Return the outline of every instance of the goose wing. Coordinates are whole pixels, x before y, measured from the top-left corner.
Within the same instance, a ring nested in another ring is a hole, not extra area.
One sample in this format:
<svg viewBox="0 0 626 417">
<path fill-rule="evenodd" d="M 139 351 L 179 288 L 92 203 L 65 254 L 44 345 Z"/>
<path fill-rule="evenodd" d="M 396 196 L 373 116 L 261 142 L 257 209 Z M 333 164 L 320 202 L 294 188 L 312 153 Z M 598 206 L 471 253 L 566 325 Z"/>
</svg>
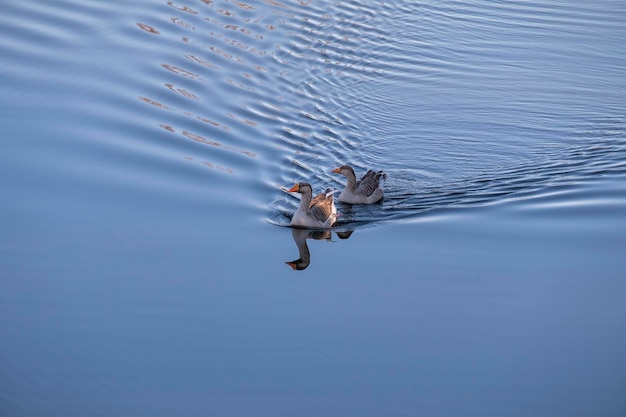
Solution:
<svg viewBox="0 0 626 417">
<path fill-rule="evenodd" d="M 328 197 L 326 193 L 322 193 L 314 197 L 312 201 L 308 211 L 311 216 L 317 220 L 321 222 L 326 222 L 333 212 L 333 194 L 328 195 Z"/>
<path fill-rule="evenodd" d="M 381 171 L 368 170 L 366 174 L 357 182 L 355 189 L 354 194 L 367 196 L 368 197 L 372 195 L 379 187 L 379 181 L 381 177 L 386 178 L 386 174 Z"/>
<path fill-rule="evenodd" d="M 322 203 L 326 198 L 325 194 L 321 193 L 314 197 L 309 205 L 309 209 L 310 208 L 319 203 Z"/>
</svg>

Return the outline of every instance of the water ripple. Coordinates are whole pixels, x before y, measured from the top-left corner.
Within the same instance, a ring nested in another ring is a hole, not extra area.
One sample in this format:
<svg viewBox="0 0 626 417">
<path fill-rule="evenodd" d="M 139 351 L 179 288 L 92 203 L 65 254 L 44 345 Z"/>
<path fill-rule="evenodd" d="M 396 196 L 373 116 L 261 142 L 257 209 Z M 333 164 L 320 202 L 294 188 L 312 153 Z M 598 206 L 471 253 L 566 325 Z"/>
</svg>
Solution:
<svg viewBox="0 0 626 417">
<path fill-rule="evenodd" d="M 624 91 L 616 71 L 624 60 L 615 56 L 616 41 L 598 50 L 602 37 L 614 40 L 621 30 L 608 8 L 525 3 L 480 5 L 455 2 L 424 5 L 402 2 L 385 5 L 372 14 L 366 5 L 349 2 L 340 9 L 306 9 L 301 18 L 288 21 L 296 35 L 279 53 L 283 64 L 302 68 L 295 93 L 311 103 L 279 137 L 294 155 L 282 177 L 285 182 L 303 178 L 323 190 L 329 183 L 341 188 L 341 183 L 327 172 L 339 163 L 350 163 L 363 173 L 367 168 L 385 169 L 390 175 L 385 203 L 377 210 L 368 209 L 363 215 L 353 210 L 351 217 L 344 217 L 343 222 L 369 222 L 415 216 L 433 208 L 483 205 L 531 194 L 541 188 L 579 176 L 586 179 L 608 172 L 621 173 L 624 154 L 624 108 L 614 91 Z M 298 202 L 282 194 L 271 205 L 270 221 L 283 225 Z M 609 87 L 604 100 L 590 94 L 591 85 Z M 598 68 L 591 71 L 580 64 L 582 56 Z M 400 24 L 405 30 L 404 34 L 388 30 Z M 599 34 L 595 31 L 607 21 L 611 23 Z M 583 125 L 595 126 L 579 135 Z M 607 137 L 605 130 L 614 130 L 617 134 Z M 602 115 L 614 117 L 599 121 Z"/>
<path fill-rule="evenodd" d="M 337 221 L 338 228 L 355 227 L 428 215 L 433 210 L 479 207 L 515 200 L 521 202 L 534 199 L 538 195 L 545 195 L 553 190 L 607 176 L 626 176 L 626 121 L 616 120 L 601 120 L 585 133 L 588 137 L 587 143 L 566 149 L 559 149 L 557 153 L 544 155 L 531 163 L 501 168 L 463 181 L 429 184 L 409 169 L 387 170 L 390 179 L 384 184 L 386 194 L 382 205 L 352 207 L 339 203 L 339 209 L 343 214 Z M 298 200 L 284 194 L 270 204 L 274 213 L 269 220 L 272 224 L 287 225 L 298 204 Z M 320 188 L 324 184 L 333 184 L 337 190 L 343 188 L 343 182 L 327 172 L 322 172 L 301 162 L 293 161 L 300 167 L 299 174 L 311 178 Z M 562 201 L 557 204 L 565 205 L 577 203 Z M 364 172 L 366 167 L 358 167 L 357 172 Z"/>
<path fill-rule="evenodd" d="M 428 4 L 401 0 L 382 3 L 274 1 L 262 2 L 164 0 L 144 7 L 84 5 L 74 8 L 66 1 L 57 7 L 23 5 L 32 24 L 22 25 L 4 18 L 3 25 L 20 41 L 0 40 L 2 50 L 10 51 L 0 73 L 8 80 L 7 95 L 22 95 L 17 85 L 31 85 L 29 104 L 40 105 L 41 92 L 51 83 L 67 94 L 67 107 L 98 125 L 119 125 L 118 136 L 149 159 L 151 148 L 166 148 L 177 161 L 205 167 L 248 190 L 259 190 L 251 207 L 265 206 L 269 220 L 284 225 L 298 201 L 281 190 L 296 181 L 307 180 L 318 190 L 328 187 L 342 188 L 342 181 L 329 170 L 347 162 L 361 173 L 370 168 L 385 170 L 389 176 L 384 204 L 361 210 L 347 210 L 341 224 L 368 223 L 414 217 L 434 208 L 478 206 L 530 195 L 540 188 L 624 171 L 624 144 L 624 26 L 625 12 L 618 2 L 607 0 L 585 5 L 562 1 L 546 3 L 527 1 L 514 3 L 446 1 Z M 38 65 L 50 67 L 50 78 L 45 80 L 31 69 Z M 105 45 L 112 62 L 107 62 L 94 52 Z M 27 56 L 37 57 L 30 67 L 17 66 Z M 85 106 L 81 103 L 98 96 L 97 105 Z M 224 194 L 217 182 L 211 185 L 215 194 Z M 47 23 L 45 32 L 37 23 L 41 20 Z M 122 146 L 120 138 L 107 145 Z M 67 74 L 80 61 L 80 70 Z M 103 15 L 110 26 L 102 27 Z M 167 165 L 160 175 L 168 176 Z"/>
</svg>

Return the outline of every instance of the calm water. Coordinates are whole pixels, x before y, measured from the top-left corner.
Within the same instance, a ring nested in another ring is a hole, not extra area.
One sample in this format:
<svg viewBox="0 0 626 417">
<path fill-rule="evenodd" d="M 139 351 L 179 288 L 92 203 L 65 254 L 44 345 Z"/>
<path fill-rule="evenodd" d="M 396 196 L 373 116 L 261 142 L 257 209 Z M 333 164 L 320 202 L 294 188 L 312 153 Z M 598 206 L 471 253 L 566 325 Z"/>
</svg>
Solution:
<svg viewBox="0 0 626 417">
<path fill-rule="evenodd" d="M 0 16 L 0 116 L 2 123 L 0 165 L 0 416 L 208 416 L 619 416 L 626 411 L 626 3 L 615 0 L 580 3 L 561 0 L 392 2 L 276 1 L 34 1 L 3 4 Z M 286 228 L 299 200 L 285 191 L 296 181 L 309 181 L 317 191 L 344 184 L 331 170 L 346 162 L 360 174 L 370 167 L 387 171 L 384 203 L 363 208 L 339 204 L 338 227 L 325 233 Z M 297 271 L 284 264 L 299 259 Z"/>
</svg>

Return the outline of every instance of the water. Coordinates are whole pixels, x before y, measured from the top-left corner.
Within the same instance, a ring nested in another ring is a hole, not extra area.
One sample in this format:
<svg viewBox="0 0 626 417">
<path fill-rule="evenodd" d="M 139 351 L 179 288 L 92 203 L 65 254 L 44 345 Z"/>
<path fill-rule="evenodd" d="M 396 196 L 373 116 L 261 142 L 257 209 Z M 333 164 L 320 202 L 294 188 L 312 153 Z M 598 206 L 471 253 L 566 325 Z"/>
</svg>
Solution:
<svg viewBox="0 0 626 417">
<path fill-rule="evenodd" d="M 81 2 L 69 1 L 7 3 L 0 14 L 0 116 L 2 120 L 0 230 L 0 415 L 247 415 L 611 416 L 625 414 L 626 228 L 626 28 L 626 8 L 620 0 L 578 5 L 563 1 L 537 2 L 238 2 L 226 1 Z M 360 174 L 370 167 L 388 173 L 383 204 L 357 208 L 339 204 L 338 226 L 327 233 L 285 228 L 299 201 L 285 191 L 297 181 L 309 181 L 316 191 L 344 184 L 331 170 L 347 162 Z"/>
</svg>

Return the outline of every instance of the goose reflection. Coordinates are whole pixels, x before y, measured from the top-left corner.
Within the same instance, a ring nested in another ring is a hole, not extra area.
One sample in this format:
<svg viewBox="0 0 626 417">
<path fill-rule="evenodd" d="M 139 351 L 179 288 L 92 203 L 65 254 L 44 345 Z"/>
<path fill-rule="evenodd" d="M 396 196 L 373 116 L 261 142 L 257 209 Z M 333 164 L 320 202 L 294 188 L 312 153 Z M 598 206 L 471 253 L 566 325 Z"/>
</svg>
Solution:
<svg viewBox="0 0 626 417">
<path fill-rule="evenodd" d="M 284 262 L 294 270 L 304 270 L 310 265 L 310 252 L 307 243 L 307 239 L 332 241 L 332 232 L 329 230 L 312 230 L 301 228 L 292 228 L 292 236 L 299 252 L 299 258 L 292 261 Z M 353 231 L 351 230 L 346 231 L 336 232 L 337 236 L 341 239 L 346 239 L 350 237 Z"/>
</svg>

